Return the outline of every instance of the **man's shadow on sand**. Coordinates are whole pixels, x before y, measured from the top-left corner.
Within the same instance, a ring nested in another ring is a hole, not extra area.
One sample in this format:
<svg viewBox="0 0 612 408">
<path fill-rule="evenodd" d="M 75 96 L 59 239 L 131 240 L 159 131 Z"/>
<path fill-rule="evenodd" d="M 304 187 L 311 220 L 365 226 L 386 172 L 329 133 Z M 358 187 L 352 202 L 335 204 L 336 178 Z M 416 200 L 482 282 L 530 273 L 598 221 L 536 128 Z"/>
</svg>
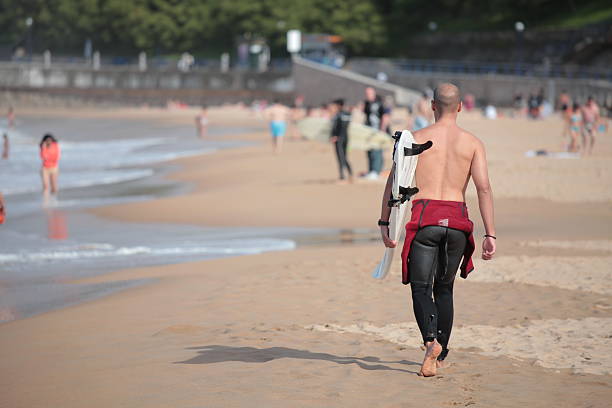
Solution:
<svg viewBox="0 0 612 408">
<path fill-rule="evenodd" d="M 216 345 L 208 345 L 210 346 L 190 347 L 186 349 L 191 350 L 197 350 L 198 355 L 190 359 L 183 361 L 175 362 L 175 364 L 210 364 L 233 361 L 249 363 L 264 363 L 273 360 L 284 358 L 289 358 L 309 360 L 320 360 L 333 362 L 339 364 L 355 364 L 365 370 L 385 370 L 406 372 L 412 374 L 416 374 L 419 372 L 390 367 L 383 364 L 398 364 L 420 366 L 420 364 L 415 362 L 406 360 L 392 361 L 381 361 L 379 358 L 370 356 L 364 357 L 348 357 L 338 356 L 326 353 L 315 353 L 305 350 L 301 350 L 283 347 L 258 348 L 252 347 L 236 347 Z M 377 364 L 367 364 L 369 363 L 379 363 Z"/>
</svg>

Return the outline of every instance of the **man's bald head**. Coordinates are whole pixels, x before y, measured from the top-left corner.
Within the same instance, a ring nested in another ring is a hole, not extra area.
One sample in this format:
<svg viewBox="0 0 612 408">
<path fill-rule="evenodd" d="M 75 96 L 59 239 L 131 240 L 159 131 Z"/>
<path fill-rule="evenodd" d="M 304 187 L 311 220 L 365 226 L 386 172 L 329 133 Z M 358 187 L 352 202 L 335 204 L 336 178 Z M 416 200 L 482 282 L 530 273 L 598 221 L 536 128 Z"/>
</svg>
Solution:
<svg viewBox="0 0 612 408">
<path fill-rule="evenodd" d="M 458 87 L 450 83 L 442 83 L 435 88 L 434 93 L 434 102 L 437 109 L 440 113 L 458 112 L 458 107 L 461 101 L 461 97 L 460 92 Z"/>
</svg>

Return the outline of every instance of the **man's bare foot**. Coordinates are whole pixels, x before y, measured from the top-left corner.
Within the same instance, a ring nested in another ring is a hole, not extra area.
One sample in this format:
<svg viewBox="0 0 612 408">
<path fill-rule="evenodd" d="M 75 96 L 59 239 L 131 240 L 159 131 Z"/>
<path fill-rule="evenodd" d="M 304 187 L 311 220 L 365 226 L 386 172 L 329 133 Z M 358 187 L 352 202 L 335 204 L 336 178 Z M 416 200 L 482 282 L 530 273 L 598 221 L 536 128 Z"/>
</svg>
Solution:
<svg viewBox="0 0 612 408">
<path fill-rule="evenodd" d="M 426 348 L 426 352 L 419 375 L 421 376 L 428 377 L 435 376 L 437 367 L 437 358 L 442 351 L 442 346 L 435 340 L 425 344 Z"/>
</svg>

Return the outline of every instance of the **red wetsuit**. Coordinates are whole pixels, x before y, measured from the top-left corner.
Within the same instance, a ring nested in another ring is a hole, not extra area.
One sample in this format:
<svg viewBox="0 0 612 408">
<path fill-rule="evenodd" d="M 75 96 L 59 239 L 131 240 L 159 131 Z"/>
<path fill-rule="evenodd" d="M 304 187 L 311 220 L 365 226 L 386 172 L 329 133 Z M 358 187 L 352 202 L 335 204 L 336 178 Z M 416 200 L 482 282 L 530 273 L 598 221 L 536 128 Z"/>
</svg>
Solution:
<svg viewBox="0 0 612 408">
<path fill-rule="evenodd" d="M 463 202 L 439 200 L 420 199 L 413 202 L 411 218 L 406 227 L 406 237 L 401 255 L 402 259 L 402 284 L 410 284 L 410 278 L 408 257 L 412 243 L 418 231 L 427 226 L 441 226 L 462 231 L 468 234 L 467 244 L 463 256 L 463 260 L 460 267 L 461 273 L 461 277 L 466 278 L 469 273 L 474 269 L 473 263 L 471 258 L 475 248 L 473 233 L 473 223 L 469 218 L 466 204 Z"/>
</svg>

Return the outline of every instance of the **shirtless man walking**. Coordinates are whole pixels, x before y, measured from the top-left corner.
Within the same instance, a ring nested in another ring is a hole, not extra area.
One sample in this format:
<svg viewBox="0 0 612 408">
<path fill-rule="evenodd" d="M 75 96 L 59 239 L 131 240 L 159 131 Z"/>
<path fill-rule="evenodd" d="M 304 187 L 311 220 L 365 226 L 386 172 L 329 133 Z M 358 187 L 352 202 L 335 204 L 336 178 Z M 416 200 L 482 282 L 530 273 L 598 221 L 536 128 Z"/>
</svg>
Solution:
<svg viewBox="0 0 612 408">
<path fill-rule="evenodd" d="M 265 117 L 270 121 L 270 130 L 272 135 L 273 147 L 274 153 L 280 153 L 282 148 L 282 141 L 287 129 L 287 122 L 289 118 L 290 110 L 289 108 L 279 103 L 276 99 L 273 104 L 265 111 Z"/>
<path fill-rule="evenodd" d="M 420 372 L 421 376 L 435 376 L 437 368 L 443 367 L 453 322 L 453 285 L 457 270 L 461 269 L 461 276 L 465 278 L 473 269 L 471 257 L 474 250 L 473 223 L 469 220 L 465 200 L 465 192 L 470 176 L 476 186 L 480 211 L 486 232 L 482 246 L 482 259 L 491 260 L 496 251 L 493 202 L 484 147 L 482 142 L 473 135 L 457 126 L 456 120 L 461 108 L 460 90 L 454 85 L 445 82 L 436 88 L 431 106 L 435 119 L 434 124 L 413 134 L 418 144 L 432 140 L 433 146 L 419 156 L 416 172 L 416 183 L 419 190 L 413 202 L 411 219 L 406 226 L 406 238 L 402 254 L 404 284 L 411 284 L 414 313 L 426 347 L 425 357 Z M 388 221 L 391 209 L 387 205 L 391 192 L 392 178 L 390 174 L 383 197 L 380 224 L 382 238 L 386 247 L 393 248 L 398 243 L 389 239 Z"/>
</svg>

